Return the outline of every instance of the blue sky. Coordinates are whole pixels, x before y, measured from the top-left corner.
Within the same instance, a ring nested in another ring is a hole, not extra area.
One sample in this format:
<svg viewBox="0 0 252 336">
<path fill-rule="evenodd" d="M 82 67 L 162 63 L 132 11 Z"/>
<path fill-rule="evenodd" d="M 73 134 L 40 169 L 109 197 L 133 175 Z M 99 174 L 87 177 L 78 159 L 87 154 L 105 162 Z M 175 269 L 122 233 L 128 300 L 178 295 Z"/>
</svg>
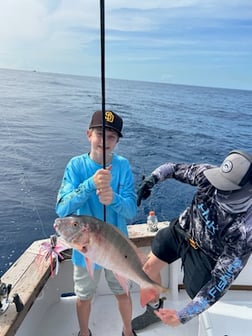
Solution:
<svg viewBox="0 0 252 336">
<path fill-rule="evenodd" d="M 252 0 L 246 0 L 105 0 L 106 47 L 105 45 L 106 57 L 105 62 L 106 77 L 124 79 L 217 87 L 221 87 L 252 90 Z M 100 24 L 99 0 L 0 0 L 0 68 L 19 69 L 92 76 L 100 76 Z"/>
</svg>

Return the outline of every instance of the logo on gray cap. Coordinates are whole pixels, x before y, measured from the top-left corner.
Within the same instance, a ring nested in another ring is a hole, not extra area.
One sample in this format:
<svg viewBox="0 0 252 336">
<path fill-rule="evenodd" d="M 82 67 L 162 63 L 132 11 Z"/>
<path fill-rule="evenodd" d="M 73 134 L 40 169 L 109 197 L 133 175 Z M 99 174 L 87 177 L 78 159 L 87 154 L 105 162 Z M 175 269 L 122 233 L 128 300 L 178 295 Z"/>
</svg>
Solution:
<svg viewBox="0 0 252 336">
<path fill-rule="evenodd" d="M 227 173 L 231 172 L 233 167 L 233 163 L 229 160 L 225 160 L 227 161 L 224 161 L 222 165 L 221 170 L 223 173 Z"/>
</svg>

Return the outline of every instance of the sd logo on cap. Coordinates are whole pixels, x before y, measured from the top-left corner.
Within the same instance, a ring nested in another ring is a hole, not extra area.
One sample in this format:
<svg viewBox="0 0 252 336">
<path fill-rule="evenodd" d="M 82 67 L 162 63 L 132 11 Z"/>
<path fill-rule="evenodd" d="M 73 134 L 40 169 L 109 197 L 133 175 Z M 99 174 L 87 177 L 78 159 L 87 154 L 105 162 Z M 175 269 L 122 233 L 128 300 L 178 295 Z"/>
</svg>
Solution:
<svg viewBox="0 0 252 336">
<path fill-rule="evenodd" d="M 123 136 L 121 132 L 122 132 L 123 124 L 122 118 L 118 115 L 112 111 L 105 111 L 105 127 L 110 128 L 114 130 L 118 133 L 119 137 L 121 137 Z M 97 110 L 99 111 L 94 112 L 89 127 L 90 128 L 102 127 L 103 125 L 103 114 L 101 110 Z"/>
</svg>

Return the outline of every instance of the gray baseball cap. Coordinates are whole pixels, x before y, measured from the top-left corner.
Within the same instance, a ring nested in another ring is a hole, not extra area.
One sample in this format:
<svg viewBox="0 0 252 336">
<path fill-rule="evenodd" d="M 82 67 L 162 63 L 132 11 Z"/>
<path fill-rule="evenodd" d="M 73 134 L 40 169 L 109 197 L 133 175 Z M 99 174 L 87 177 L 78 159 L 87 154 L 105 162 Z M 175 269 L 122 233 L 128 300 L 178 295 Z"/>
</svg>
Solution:
<svg viewBox="0 0 252 336">
<path fill-rule="evenodd" d="M 204 174 L 210 183 L 216 188 L 220 190 L 227 191 L 240 190 L 250 179 L 252 182 L 252 155 L 246 152 L 238 150 L 232 150 L 228 155 L 223 162 L 220 167 L 215 168 L 211 168 L 204 171 Z"/>
</svg>

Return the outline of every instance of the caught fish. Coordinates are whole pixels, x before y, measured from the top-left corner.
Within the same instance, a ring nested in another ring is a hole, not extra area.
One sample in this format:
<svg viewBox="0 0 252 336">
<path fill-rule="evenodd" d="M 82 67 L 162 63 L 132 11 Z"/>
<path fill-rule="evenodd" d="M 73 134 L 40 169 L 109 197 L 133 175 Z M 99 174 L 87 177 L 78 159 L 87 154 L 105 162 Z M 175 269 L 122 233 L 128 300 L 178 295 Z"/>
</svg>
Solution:
<svg viewBox="0 0 252 336">
<path fill-rule="evenodd" d="M 112 271 L 127 293 L 127 279 L 132 280 L 140 286 L 140 301 L 142 306 L 153 300 L 159 294 L 167 291 L 167 289 L 158 284 L 149 278 L 142 268 L 144 261 L 137 247 L 114 226 L 91 216 L 76 216 L 57 218 L 54 223 L 54 227 L 56 231 L 67 244 L 69 246 L 81 252 L 85 257 L 88 271 L 92 275 L 94 263 L 98 264 L 103 267 Z"/>
</svg>

